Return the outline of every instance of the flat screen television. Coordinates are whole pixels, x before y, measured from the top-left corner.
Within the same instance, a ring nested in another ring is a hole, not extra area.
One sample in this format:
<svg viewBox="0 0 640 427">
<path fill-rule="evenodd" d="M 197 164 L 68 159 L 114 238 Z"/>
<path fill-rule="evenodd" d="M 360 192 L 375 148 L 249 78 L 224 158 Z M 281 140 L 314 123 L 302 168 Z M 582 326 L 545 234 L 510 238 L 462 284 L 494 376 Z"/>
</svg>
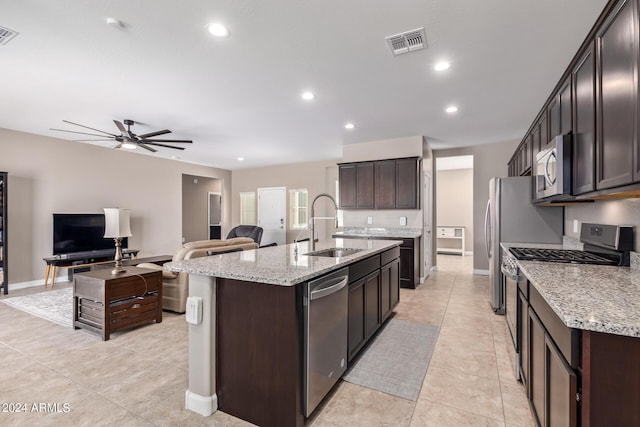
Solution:
<svg viewBox="0 0 640 427">
<path fill-rule="evenodd" d="M 104 238 L 105 226 L 105 218 L 104 214 L 59 214 L 53 213 L 53 255 L 111 250 L 115 253 L 115 247 L 113 238 Z M 128 239 L 123 237 L 122 242 L 123 249 L 128 247 Z"/>
</svg>

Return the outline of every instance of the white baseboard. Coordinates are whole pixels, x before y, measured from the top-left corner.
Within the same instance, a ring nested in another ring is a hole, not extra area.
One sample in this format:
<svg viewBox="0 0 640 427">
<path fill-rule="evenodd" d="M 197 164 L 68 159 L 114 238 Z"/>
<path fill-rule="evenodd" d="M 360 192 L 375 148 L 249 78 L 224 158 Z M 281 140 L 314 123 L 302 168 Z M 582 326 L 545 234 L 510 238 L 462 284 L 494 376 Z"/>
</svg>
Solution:
<svg viewBox="0 0 640 427">
<path fill-rule="evenodd" d="M 10 283 L 8 286 L 9 291 L 21 289 L 38 286 L 44 286 L 44 279 L 45 278 L 41 279 L 30 281 L 15 283 Z M 58 276 L 55 283 L 67 283 L 70 281 L 66 277 Z"/>
<path fill-rule="evenodd" d="M 473 274 L 477 275 L 488 276 L 489 276 L 489 270 L 485 270 L 473 269 Z"/>
<path fill-rule="evenodd" d="M 438 271 L 438 269 L 437 265 L 435 265 L 431 267 L 431 271 L 435 271 L 434 272 Z"/>
<path fill-rule="evenodd" d="M 191 392 L 187 389 L 185 393 L 185 409 L 190 410 L 199 414 L 206 417 L 211 415 L 218 410 L 217 402 L 217 397 L 216 393 L 211 396 L 202 396 Z"/>
<path fill-rule="evenodd" d="M 473 255 L 473 251 L 465 251 L 464 254 L 466 256 L 471 256 Z"/>
</svg>

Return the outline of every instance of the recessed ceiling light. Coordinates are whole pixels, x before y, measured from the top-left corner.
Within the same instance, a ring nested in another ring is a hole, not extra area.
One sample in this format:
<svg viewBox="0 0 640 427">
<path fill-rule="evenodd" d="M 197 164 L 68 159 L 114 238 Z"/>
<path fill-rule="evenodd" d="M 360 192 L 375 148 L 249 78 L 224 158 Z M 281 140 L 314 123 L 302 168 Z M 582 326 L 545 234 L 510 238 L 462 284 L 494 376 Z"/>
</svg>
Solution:
<svg viewBox="0 0 640 427">
<path fill-rule="evenodd" d="M 228 37 L 230 34 L 228 29 L 223 25 L 219 23 L 212 23 L 207 26 L 208 31 L 213 35 L 217 37 Z"/>
<path fill-rule="evenodd" d="M 307 100 L 312 100 L 316 97 L 315 96 L 312 92 L 308 91 L 306 91 L 301 94 L 302 99 Z"/>
<path fill-rule="evenodd" d="M 238 157 L 237 160 L 240 161 L 244 161 L 244 157 Z"/>
<path fill-rule="evenodd" d="M 458 107 L 454 106 L 448 106 L 445 111 L 448 113 L 454 113 L 458 111 Z"/>
<path fill-rule="evenodd" d="M 434 70 L 438 71 L 442 71 L 447 69 L 450 67 L 450 63 L 449 63 L 445 61 L 435 63 Z"/>
<path fill-rule="evenodd" d="M 180 159 L 180 157 L 173 155 L 175 156 L 171 156 L 171 159 Z"/>
<path fill-rule="evenodd" d="M 351 130 L 355 128 L 355 125 L 352 123 L 348 123 L 344 125 L 344 128 L 348 130 Z"/>
<path fill-rule="evenodd" d="M 111 26 L 124 28 L 125 26 L 125 24 L 121 21 L 117 19 L 111 17 L 107 17 L 109 18 L 106 18 L 106 23 Z"/>
<path fill-rule="evenodd" d="M 122 148 L 129 149 L 136 149 L 138 145 L 132 142 L 123 142 L 121 146 Z"/>
</svg>

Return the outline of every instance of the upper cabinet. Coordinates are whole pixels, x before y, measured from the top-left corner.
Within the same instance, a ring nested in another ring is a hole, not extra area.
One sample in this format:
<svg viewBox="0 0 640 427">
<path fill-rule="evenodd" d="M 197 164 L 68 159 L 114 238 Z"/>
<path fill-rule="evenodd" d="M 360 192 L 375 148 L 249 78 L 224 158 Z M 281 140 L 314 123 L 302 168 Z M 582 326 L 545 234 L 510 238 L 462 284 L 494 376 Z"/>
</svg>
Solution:
<svg viewBox="0 0 640 427">
<path fill-rule="evenodd" d="M 580 199 L 611 197 L 635 197 L 640 191 L 640 112 L 638 106 L 640 93 L 638 84 L 640 53 L 640 29 L 639 0 L 610 0 L 550 96 L 509 163 L 509 175 L 522 175 L 524 170 L 520 158 L 526 141 L 531 140 L 532 175 L 535 175 L 536 154 L 555 136 L 572 133 L 572 151 L 571 164 L 572 194 Z"/>
<path fill-rule="evenodd" d="M 573 103 L 573 125 L 574 129 L 573 138 L 573 194 L 577 195 L 595 190 L 595 164 L 594 160 L 595 144 L 595 55 L 594 43 L 591 43 L 578 61 L 571 73 L 574 94 Z"/>
<path fill-rule="evenodd" d="M 419 175 L 418 171 L 419 163 L 419 158 L 414 158 L 393 159 L 339 164 L 339 178 L 340 208 L 345 209 L 418 209 L 419 197 Z"/>
<path fill-rule="evenodd" d="M 614 8 L 596 34 L 596 112 L 597 122 L 596 145 L 596 189 L 610 188 L 633 182 L 634 154 L 638 117 L 637 105 L 638 37 L 636 33 L 638 22 L 638 13 L 636 9 L 636 0 L 621 0 Z"/>
</svg>

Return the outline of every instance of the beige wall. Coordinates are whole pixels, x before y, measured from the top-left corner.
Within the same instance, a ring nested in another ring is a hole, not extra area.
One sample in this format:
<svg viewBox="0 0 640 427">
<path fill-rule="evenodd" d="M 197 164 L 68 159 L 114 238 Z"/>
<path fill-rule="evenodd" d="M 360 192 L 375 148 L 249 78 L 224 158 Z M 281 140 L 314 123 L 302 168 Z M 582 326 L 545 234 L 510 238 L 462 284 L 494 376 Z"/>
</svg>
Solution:
<svg viewBox="0 0 640 427">
<path fill-rule="evenodd" d="M 453 170 L 441 170 L 437 171 L 437 189 L 436 187 L 437 201 L 436 203 L 437 209 L 438 226 L 461 226 L 465 227 L 465 251 L 469 252 L 473 250 L 473 169 L 455 169 Z M 437 246 L 447 248 L 460 248 L 460 242 L 452 239 L 439 239 Z"/>
<path fill-rule="evenodd" d="M 307 189 L 309 193 L 309 203 L 320 193 L 328 193 L 335 197 L 335 182 L 337 178 L 337 159 L 333 161 L 312 162 L 238 170 L 233 170 L 232 175 L 232 189 L 231 202 L 232 226 L 239 225 L 240 221 L 240 192 L 257 192 L 257 188 L 280 187 L 287 187 L 287 242 L 291 243 L 299 233 L 299 230 L 290 230 L 290 203 L 288 190 L 301 189 Z M 320 199 L 316 204 L 317 215 L 334 216 L 334 210 L 329 201 Z M 329 221 L 319 221 L 316 228 L 319 236 L 330 237 L 331 232 L 334 231 L 333 222 Z M 301 238 L 309 237 L 308 231 L 302 233 Z"/>
<path fill-rule="evenodd" d="M 100 213 L 104 207 L 121 207 L 131 209 L 131 227 L 133 235 L 129 240 L 129 247 L 139 249 L 141 256 L 172 254 L 180 244 L 182 235 L 182 173 L 222 179 L 225 194 L 231 194 L 231 171 L 195 165 L 143 155 L 4 129 L 0 129 L 0 170 L 9 172 L 9 224 L 8 245 L 10 284 L 44 278 L 45 265 L 41 258 L 52 255 L 52 213 Z M 228 208 L 227 219 L 231 215 Z"/>
<path fill-rule="evenodd" d="M 579 238 L 580 225 L 577 232 L 573 232 L 574 220 L 578 220 L 579 224 L 583 222 L 617 225 L 635 225 L 634 242 L 634 251 L 640 251 L 640 238 L 638 232 L 640 229 L 640 199 L 636 198 L 631 199 L 613 200 L 599 200 L 589 204 L 569 206 L 565 207 L 565 215 L 564 234 L 572 237 Z"/>
<path fill-rule="evenodd" d="M 491 177 L 500 176 L 507 176 L 507 164 L 520 141 L 506 141 L 497 143 L 443 150 L 434 150 L 435 158 L 442 157 L 468 155 L 474 155 L 473 190 L 473 236 L 474 270 L 487 271 L 489 267 L 485 249 L 483 232 L 485 208 L 489 195 L 489 181 Z"/>
<path fill-rule="evenodd" d="M 341 162 L 352 162 L 411 157 L 422 157 L 423 153 L 423 142 L 424 138 L 421 136 L 414 136 L 410 137 L 383 140 L 371 141 L 361 143 L 349 144 L 343 146 L 343 153 Z"/>
<path fill-rule="evenodd" d="M 208 203 L 208 196 L 209 192 L 213 192 L 222 193 L 222 181 L 216 178 L 212 178 L 183 174 L 182 177 L 182 242 L 188 242 L 208 239 L 209 234 Z"/>
</svg>

